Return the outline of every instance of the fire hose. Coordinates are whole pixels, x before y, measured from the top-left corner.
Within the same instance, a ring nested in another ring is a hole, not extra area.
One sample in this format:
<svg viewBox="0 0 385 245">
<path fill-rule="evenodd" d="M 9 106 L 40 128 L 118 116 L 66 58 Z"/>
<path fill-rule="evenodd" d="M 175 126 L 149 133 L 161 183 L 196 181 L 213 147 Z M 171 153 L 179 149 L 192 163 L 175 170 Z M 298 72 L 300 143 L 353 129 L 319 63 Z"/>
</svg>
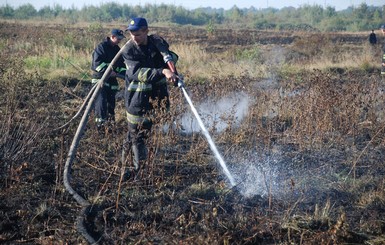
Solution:
<svg viewBox="0 0 385 245">
<path fill-rule="evenodd" d="M 99 94 L 102 87 L 105 81 L 109 76 L 112 70 L 113 66 L 120 56 L 123 49 L 130 41 L 128 41 L 120 50 L 115 56 L 107 68 L 102 77 L 95 85 L 87 97 L 91 97 L 85 100 L 84 105 L 87 104 L 80 122 L 70 147 L 64 169 L 63 178 L 64 185 L 66 189 L 73 197 L 82 208 L 80 215 L 78 216 L 77 225 L 77 229 L 81 234 L 89 243 L 93 244 L 97 244 L 98 242 L 95 238 L 90 235 L 85 226 L 84 222 L 84 218 L 90 210 L 91 203 L 84 198 L 75 191 L 72 187 L 70 183 L 70 176 L 72 164 L 81 138 L 83 134 L 84 130 L 88 117 L 93 105 L 93 103 Z M 68 125 L 67 123 L 61 127 Z M 81 109 L 84 107 L 83 104 Z"/>
<path fill-rule="evenodd" d="M 88 94 L 87 95 L 79 109 L 75 115 L 67 122 L 61 126 L 57 128 L 56 128 L 52 131 L 56 131 L 64 128 L 69 125 L 72 121 L 79 117 L 88 103 L 95 90 L 99 83 L 95 83 Z M 125 79 L 123 75 L 117 74 L 116 77 L 118 77 L 122 79 Z M 109 78 L 107 76 L 107 78 L 105 80 Z"/>
<path fill-rule="evenodd" d="M 72 187 L 70 183 L 71 171 L 72 164 L 86 124 L 94 102 L 99 94 L 104 82 L 109 76 L 115 63 L 120 56 L 126 45 L 128 45 L 131 40 L 129 40 L 120 50 L 115 56 L 107 68 L 102 77 L 91 90 L 76 116 L 80 115 L 83 108 L 84 112 L 70 147 L 64 169 L 63 178 L 64 185 L 66 189 L 73 197 L 82 208 L 81 212 L 77 219 L 77 229 L 88 242 L 92 244 L 96 244 L 99 242 L 91 235 L 90 235 L 85 226 L 85 219 L 90 211 L 92 204 L 76 192 Z M 164 61 L 172 72 L 177 75 L 177 79 L 173 85 L 181 88 L 185 97 L 189 104 L 200 125 L 202 130 L 210 144 L 211 148 L 219 160 L 232 185 L 234 186 L 235 182 L 211 139 L 210 135 L 204 126 L 184 87 L 183 77 L 177 73 L 174 61 L 169 53 L 161 52 L 164 58 Z M 67 123 L 57 129 L 59 129 L 64 127 L 70 123 L 75 117 L 74 117 Z M 84 108 L 87 105 L 85 109 Z"/>
<path fill-rule="evenodd" d="M 120 50 L 115 56 L 108 66 L 101 79 L 96 83 L 87 96 L 81 107 L 76 115 L 72 118 L 67 123 L 60 127 L 55 130 L 63 128 L 80 115 L 84 109 L 84 112 L 74 137 L 68 153 L 67 158 L 64 169 L 63 178 L 64 185 L 66 189 L 73 197 L 82 208 L 81 212 L 77 220 L 77 229 L 81 234 L 89 243 L 93 244 L 97 244 L 98 242 L 87 230 L 84 223 L 85 219 L 84 218 L 89 211 L 92 205 L 91 203 L 76 192 L 72 187 L 70 183 L 71 173 L 72 164 L 86 124 L 95 99 L 97 98 L 104 83 L 108 78 L 112 70 L 113 66 L 120 56 L 125 46 L 129 44 L 131 40 L 129 40 Z M 165 57 L 165 62 L 169 66 L 170 70 L 176 74 L 175 65 L 171 59 Z M 179 86 L 183 86 L 182 80 L 178 79 L 178 82 L 174 85 Z"/>
</svg>

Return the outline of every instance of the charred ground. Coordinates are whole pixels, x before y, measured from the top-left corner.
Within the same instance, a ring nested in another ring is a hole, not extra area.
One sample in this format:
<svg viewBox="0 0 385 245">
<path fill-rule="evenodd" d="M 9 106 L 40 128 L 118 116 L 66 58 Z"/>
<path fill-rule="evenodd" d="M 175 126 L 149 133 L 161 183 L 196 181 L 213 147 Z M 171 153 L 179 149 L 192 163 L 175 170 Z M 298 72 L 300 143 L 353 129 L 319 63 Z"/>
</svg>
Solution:
<svg viewBox="0 0 385 245">
<path fill-rule="evenodd" d="M 72 171 L 72 183 L 74 188 L 94 205 L 86 221 L 89 231 L 104 244 L 376 244 L 384 244 L 385 220 L 384 157 L 383 84 L 378 69 L 336 69 L 281 74 L 276 76 L 274 81 L 244 77 L 213 78 L 203 83 L 190 75 L 191 82 L 187 86 L 194 102 L 198 104 L 206 99 L 208 90 L 211 97 L 218 100 L 228 95 L 241 92 L 251 98 L 247 115 L 239 125 L 231 124 L 231 118 L 227 118 L 231 127 L 218 133 L 213 126 L 210 131 L 230 168 L 237 171 L 237 186 L 231 188 L 211 152 L 204 137 L 198 133 L 182 133 L 176 128 L 164 132 L 163 125 L 171 123 L 189 109 L 177 88 L 170 88 L 173 106 L 170 113 L 158 115 L 150 144 L 150 156 L 138 178 L 122 182 L 120 176 L 122 143 L 126 134 L 123 104 L 119 99 L 117 121 L 110 131 L 100 134 L 94 128 L 92 114 L 78 149 Z M 80 244 L 86 242 L 76 229 L 76 220 L 81 208 L 63 187 L 63 170 L 70 145 L 79 121 L 62 130 L 53 130 L 69 120 L 76 112 L 90 88 L 90 84 L 72 77 L 47 81 L 39 73 L 27 74 L 23 69 L 23 51 L 14 52 L 10 42 L 2 50 L 0 62 L 4 85 L 0 88 L 1 104 L 1 142 L 0 242 L 6 244 Z M 174 43 L 202 43 L 207 52 L 220 53 L 229 48 L 241 48 L 258 43 L 291 47 L 291 58 L 302 60 L 312 54 L 313 50 L 298 50 L 293 43 L 301 41 L 303 33 L 292 33 L 218 30 L 209 35 L 193 28 L 155 29 Z M 33 44 L 48 42 L 70 36 L 80 36 L 73 45 L 101 35 L 85 29 L 48 25 L 44 28 L 28 25 L 1 23 L 0 28 L 1 36 L 27 39 Z M 318 42 L 335 43 L 337 37 L 339 44 L 359 49 L 367 37 L 357 34 L 313 34 L 309 38 Z M 257 186 L 257 191 L 244 195 L 249 186 Z M 246 178 L 251 173 L 250 166 L 254 166 L 259 174 Z M 14 29 L 23 30 L 14 36 Z"/>
</svg>

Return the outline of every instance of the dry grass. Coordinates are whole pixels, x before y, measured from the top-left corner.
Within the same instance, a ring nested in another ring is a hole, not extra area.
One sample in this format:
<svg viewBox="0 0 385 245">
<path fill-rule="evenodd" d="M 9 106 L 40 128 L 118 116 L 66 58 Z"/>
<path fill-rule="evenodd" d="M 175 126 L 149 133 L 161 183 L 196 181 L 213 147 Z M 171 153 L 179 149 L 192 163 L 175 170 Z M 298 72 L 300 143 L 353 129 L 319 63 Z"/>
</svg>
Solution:
<svg viewBox="0 0 385 245">
<path fill-rule="evenodd" d="M 289 44 L 259 44 L 237 45 L 247 41 L 247 37 L 239 36 L 217 41 L 215 35 L 200 42 L 185 40 L 172 44 L 172 49 L 180 55 L 179 71 L 186 75 L 187 88 L 200 113 L 207 107 L 219 108 L 233 97 L 241 97 L 247 100 L 247 113 L 237 123 L 233 114 L 239 110 L 236 104 L 207 116 L 227 123 L 228 127 L 221 131 L 217 130 L 219 122 L 213 123 L 209 130 L 237 180 L 237 188 L 229 188 L 227 181 L 201 132 L 181 133 L 179 127 L 171 127 L 165 131 L 163 126 L 178 122 L 189 110 L 178 88 L 170 88 L 172 107 L 168 113 L 160 112 L 154 115 L 157 122 L 148 143 L 150 152 L 139 179 L 121 182 L 121 147 L 127 132 L 123 104 L 118 100 L 116 124 L 112 131 L 101 135 L 96 132 L 92 113 L 75 158 L 72 181 L 76 189 L 94 205 L 95 214 L 87 220 L 93 231 L 103 235 L 103 244 L 125 244 L 129 243 L 212 244 L 224 243 L 241 244 L 339 244 L 354 243 L 380 244 L 383 240 L 384 224 L 383 212 L 385 204 L 383 159 L 384 155 L 383 86 L 375 58 L 369 55 L 369 47 L 354 43 L 334 45 L 330 38 L 313 34 L 310 39 L 304 38 Z M 89 88 L 80 74 L 87 73 L 91 44 L 67 46 L 56 39 L 48 51 L 44 49 L 46 40 L 38 41 L 20 38 L 14 45 L 2 46 L 1 74 L 4 85 L 0 89 L 3 103 L 1 107 L 1 173 L 0 212 L 4 218 L 1 222 L 0 241 L 10 244 L 25 241 L 44 244 L 55 242 L 77 244 L 84 243 L 83 239 L 76 231 L 74 217 L 79 208 L 62 186 L 62 173 L 69 146 L 77 126 L 73 124 L 59 133 L 51 130 L 65 123 L 75 112 Z M 85 30 L 70 29 L 62 34 L 65 39 Z M 89 31 L 92 37 L 90 43 L 94 43 L 101 34 Z M 35 59 L 40 60 L 49 59 L 48 66 L 38 65 Z M 6 35 L 2 35 L 2 41 L 11 44 Z M 222 45 L 220 41 L 235 42 L 230 45 Z M 243 196 L 246 187 L 249 194 Z M 308 45 L 309 41 L 317 45 Z"/>
<path fill-rule="evenodd" d="M 219 77 L 224 78 L 229 76 L 238 77 L 246 76 L 254 78 L 270 78 L 276 74 L 296 73 L 303 70 L 310 71 L 315 69 L 324 70 L 332 68 L 371 70 L 378 66 L 378 58 L 381 53 L 380 45 L 374 48 L 366 43 L 358 46 L 354 44 L 345 44 L 340 40 L 337 34 L 335 38 L 332 34 L 320 34 L 298 33 L 292 44 L 288 45 L 263 45 L 257 44 L 240 47 L 236 45 L 221 46 L 217 44 L 212 44 L 215 40 L 215 36 L 205 42 L 199 42 L 195 39 L 175 43 L 171 36 L 170 40 L 173 44 L 171 48 L 180 55 L 179 68 L 180 72 L 201 80 L 208 80 L 213 77 Z M 13 52 L 24 54 L 29 69 L 37 69 L 41 75 L 49 79 L 54 79 L 62 75 L 69 76 L 74 76 L 88 72 L 90 64 L 90 54 L 93 48 L 109 31 L 110 26 L 96 26 L 92 24 L 82 24 L 83 32 L 74 34 L 70 32 L 64 33 L 64 37 L 60 40 L 54 38 L 55 34 L 41 37 L 43 44 L 33 44 L 29 38 L 19 38 L 14 41 L 3 37 L 4 47 L 10 46 Z M 70 27 L 71 30 L 77 27 Z M 251 39 L 254 34 L 250 34 Z"/>
</svg>

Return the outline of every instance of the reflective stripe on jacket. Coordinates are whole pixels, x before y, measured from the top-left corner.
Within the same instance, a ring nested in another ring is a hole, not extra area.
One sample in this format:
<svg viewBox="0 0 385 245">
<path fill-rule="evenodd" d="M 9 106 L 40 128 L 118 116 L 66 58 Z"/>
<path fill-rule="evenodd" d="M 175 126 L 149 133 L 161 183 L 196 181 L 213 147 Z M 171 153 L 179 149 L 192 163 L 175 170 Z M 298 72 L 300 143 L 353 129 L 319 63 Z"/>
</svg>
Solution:
<svg viewBox="0 0 385 245">
<path fill-rule="evenodd" d="M 110 89 L 116 91 L 114 90 L 118 91 L 119 90 L 119 86 L 115 78 L 110 78 L 110 79 L 102 85 L 105 87 L 110 87 Z M 93 84 L 95 84 L 101 80 L 99 79 L 92 79 L 91 82 Z M 109 83 L 111 82 L 112 84 Z"/>
</svg>

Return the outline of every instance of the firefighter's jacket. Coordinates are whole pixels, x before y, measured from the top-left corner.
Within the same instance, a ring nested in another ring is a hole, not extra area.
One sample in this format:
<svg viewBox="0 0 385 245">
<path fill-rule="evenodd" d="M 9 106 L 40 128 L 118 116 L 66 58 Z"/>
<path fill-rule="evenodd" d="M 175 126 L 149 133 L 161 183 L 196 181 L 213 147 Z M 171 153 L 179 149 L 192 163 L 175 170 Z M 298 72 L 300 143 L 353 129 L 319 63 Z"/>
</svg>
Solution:
<svg viewBox="0 0 385 245">
<path fill-rule="evenodd" d="M 117 53 L 119 52 L 120 48 L 118 45 L 113 45 L 109 37 L 108 37 L 96 47 L 92 54 L 92 62 L 91 69 L 93 72 L 92 77 L 95 79 L 100 79 Z M 125 69 L 124 61 L 121 55 L 112 67 L 115 72 L 120 74 L 124 77 L 126 68 Z M 111 80 L 116 81 L 116 78 L 110 78 L 107 82 L 107 87 L 109 82 L 111 82 Z"/>
<path fill-rule="evenodd" d="M 163 56 L 169 52 L 169 45 L 164 39 L 156 35 L 148 35 L 148 44 L 145 46 L 138 46 L 134 41 L 130 41 L 124 48 L 122 54 L 127 70 L 126 69 L 125 86 L 125 105 L 127 112 L 127 117 L 128 121 L 134 124 L 140 123 L 147 119 L 145 116 L 147 112 L 154 108 L 153 107 L 149 99 L 157 99 L 164 107 L 169 108 L 169 97 L 166 78 L 162 73 L 162 70 L 167 67 L 165 62 Z"/>
</svg>

